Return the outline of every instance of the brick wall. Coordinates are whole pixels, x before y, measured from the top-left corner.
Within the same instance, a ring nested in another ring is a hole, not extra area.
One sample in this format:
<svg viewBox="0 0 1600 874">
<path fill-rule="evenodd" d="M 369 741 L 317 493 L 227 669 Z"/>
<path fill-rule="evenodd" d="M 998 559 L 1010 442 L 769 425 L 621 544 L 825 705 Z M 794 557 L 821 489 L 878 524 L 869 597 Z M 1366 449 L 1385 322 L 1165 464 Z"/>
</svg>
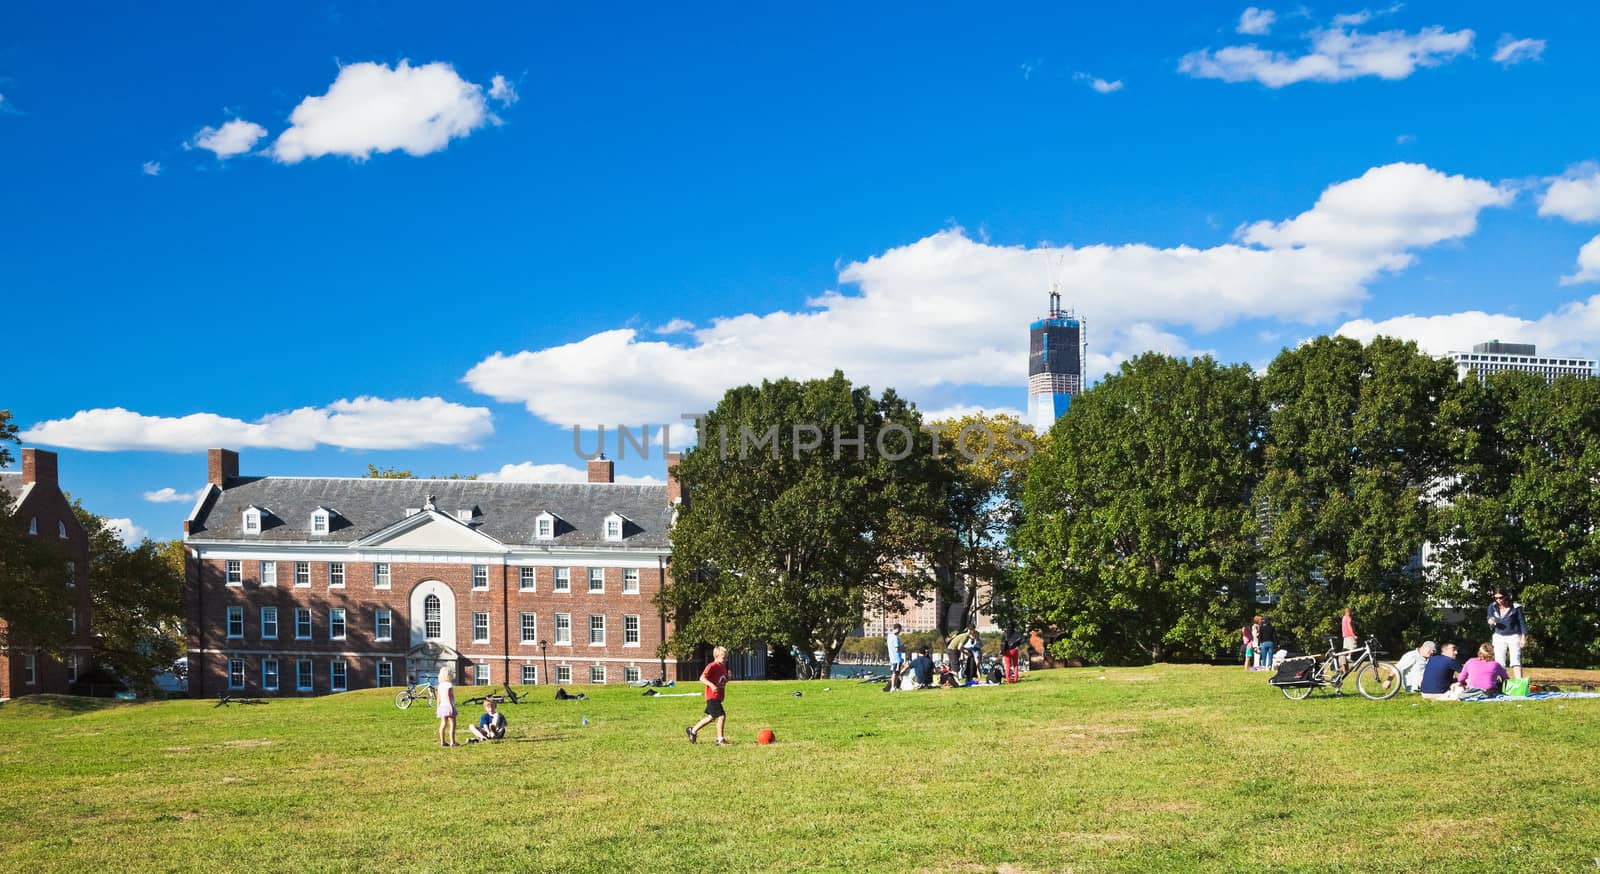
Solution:
<svg viewBox="0 0 1600 874">
<path fill-rule="evenodd" d="M 76 611 L 77 631 L 63 659 L 35 653 L 36 683 L 26 684 L 24 652 L 0 653 L 0 699 L 36 693 L 68 693 L 71 679 L 65 660 L 75 653 L 78 659 L 80 673 L 86 673 L 92 665 L 92 598 L 89 581 L 90 572 L 87 536 L 65 496 L 59 489 L 56 454 L 26 447 L 22 451 L 23 481 L 34 483 L 26 499 L 15 508 L 14 521 L 24 533 L 33 524 L 38 540 L 61 549 L 62 560 L 73 562 L 75 581 L 71 600 Z M 66 532 L 65 540 L 60 536 L 63 524 Z"/>
</svg>

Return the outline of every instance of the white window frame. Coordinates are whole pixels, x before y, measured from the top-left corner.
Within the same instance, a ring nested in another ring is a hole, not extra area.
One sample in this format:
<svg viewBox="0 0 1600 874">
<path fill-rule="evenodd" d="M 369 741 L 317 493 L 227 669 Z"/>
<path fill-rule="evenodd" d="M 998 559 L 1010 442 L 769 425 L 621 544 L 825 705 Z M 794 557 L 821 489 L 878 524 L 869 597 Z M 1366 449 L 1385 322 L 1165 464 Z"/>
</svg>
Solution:
<svg viewBox="0 0 1600 874">
<path fill-rule="evenodd" d="M 626 595 L 636 595 L 640 593 L 640 587 L 641 573 L 639 568 L 625 568 L 623 570 L 622 593 Z"/>
<path fill-rule="evenodd" d="M 525 565 L 520 567 L 519 572 L 519 591 L 524 592 L 536 592 L 536 575 L 537 567 L 530 565 Z"/>
<path fill-rule="evenodd" d="M 37 658 L 35 654 L 28 653 L 23 655 L 24 685 L 35 686 L 38 684 L 37 670 Z"/>
<path fill-rule="evenodd" d="M 276 640 L 279 634 L 278 607 L 274 606 L 262 606 L 259 611 L 260 637 L 264 640 Z"/>
<path fill-rule="evenodd" d="M 538 640 L 537 625 L 537 614 L 533 612 L 522 612 L 519 616 L 519 624 L 520 644 L 525 645 L 537 645 Z"/>
<path fill-rule="evenodd" d="M 489 587 L 488 578 L 488 569 L 487 565 L 481 564 L 472 564 L 472 578 L 471 589 L 474 591 L 487 591 Z"/>
<path fill-rule="evenodd" d="M 548 513 L 542 513 L 536 520 L 535 538 L 539 540 L 549 540 L 554 538 L 555 519 L 554 516 Z"/>
<path fill-rule="evenodd" d="M 230 658 L 228 662 L 228 689 L 236 690 L 245 688 L 245 660 L 241 658 Z"/>
<path fill-rule="evenodd" d="M 596 685 L 603 685 L 607 684 L 607 674 L 606 665 L 602 664 L 591 664 L 589 667 L 589 684 Z"/>
<path fill-rule="evenodd" d="M 58 519 L 58 538 L 64 540 L 68 539 L 68 535 L 67 528 L 64 521 Z"/>
<path fill-rule="evenodd" d="M 624 614 L 624 637 L 623 646 L 628 647 L 640 647 L 642 625 L 638 614 Z"/>
<path fill-rule="evenodd" d="M 311 522 L 311 533 L 314 535 L 326 535 L 329 531 L 330 527 L 330 513 L 324 510 L 319 510 L 313 512 Z"/>
<path fill-rule="evenodd" d="M 330 607 L 328 613 L 328 620 L 329 640 L 334 641 L 347 639 L 348 632 L 346 608 L 338 607 Z"/>
<path fill-rule="evenodd" d="M 329 662 L 330 674 L 330 692 L 341 692 L 348 691 L 348 666 L 346 661 L 342 659 L 334 659 Z"/>
<path fill-rule="evenodd" d="M 345 562 L 329 562 L 328 567 L 328 582 L 329 588 L 345 588 Z"/>
<path fill-rule="evenodd" d="M 261 516 L 259 510 L 252 508 L 247 508 L 243 513 L 243 531 L 247 534 L 259 534 L 261 530 Z"/>
<path fill-rule="evenodd" d="M 241 639 L 245 636 L 244 608 L 240 606 L 228 606 L 226 610 L 226 638 L 231 639 Z M 236 634 L 235 629 L 236 622 L 238 630 Z"/>
<path fill-rule="evenodd" d="M 570 582 L 570 568 L 564 567 L 556 567 L 553 572 L 553 580 L 552 591 L 556 593 L 569 593 L 571 589 Z"/>
<path fill-rule="evenodd" d="M 260 579 L 260 585 L 263 587 L 277 587 L 277 562 L 274 560 L 263 560 L 259 562 L 258 572 Z"/>
<path fill-rule="evenodd" d="M 473 622 L 472 631 L 472 643 L 490 643 L 490 613 L 485 611 L 475 611 L 472 615 Z M 480 634 L 480 618 L 481 620 L 481 637 Z"/>
<path fill-rule="evenodd" d="M 606 623 L 604 614 L 590 614 L 588 640 L 591 647 L 602 647 L 606 645 Z M 596 638 L 597 631 L 599 636 L 598 642 Z M 598 619 L 598 628 L 595 624 Z"/>
<path fill-rule="evenodd" d="M 393 672 L 393 663 L 387 660 L 381 660 L 376 663 L 375 678 L 376 688 L 386 688 L 394 685 Z"/>
<path fill-rule="evenodd" d="M 310 561 L 296 561 L 294 564 L 294 583 L 295 587 L 310 587 Z"/>
<path fill-rule="evenodd" d="M 225 580 L 227 586 L 243 586 L 242 565 L 242 560 L 234 559 L 225 560 Z"/>
<path fill-rule="evenodd" d="M 393 634 L 393 611 L 389 608 L 375 608 L 374 615 L 374 640 L 378 642 L 387 642 L 392 640 Z"/>
<path fill-rule="evenodd" d="M 642 675 L 640 668 L 636 665 L 629 665 L 624 667 L 624 682 L 629 683 L 640 682 Z"/>
<path fill-rule="evenodd" d="M 491 684 L 492 680 L 492 671 L 489 662 L 479 662 L 473 665 L 474 673 L 474 685 L 481 686 L 487 686 Z"/>
<path fill-rule="evenodd" d="M 571 646 L 571 613 L 555 613 L 554 618 L 554 643 L 558 646 Z"/>
<path fill-rule="evenodd" d="M 391 588 L 392 582 L 391 565 L 386 562 L 374 563 L 374 589 L 387 590 Z"/>
<path fill-rule="evenodd" d="M 295 662 L 296 678 L 296 691 L 314 691 L 314 662 L 309 659 L 300 659 Z"/>
<path fill-rule="evenodd" d="M 623 533 L 625 529 L 625 520 L 619 514 L 613 513 L 604 520 L 604 536 L 605 540 L 614 542 L 623 540 Z"/>
<path fill-rule="evenodd" d="M 556 665 L 556 684 L 571 684 L 571 665 Z"/>
<path fill-rule="evenodd" d="M 263 658 L 261 665 L 261 683 L 263 691 L 279 691 L 281 676 L 278 659 L 274 658 Z M 269 665 L 271 669 L 270 680 L 268 669 Z"/>
<path fill-rule="evenodd" d="M 295 640 L 311 640 L 314 634 L 314 620 L 310 608 L 295 608 Z M 305 632 L 301 634 L 302 618 L 304 619 Z"/>
<path fill-rule="evenodd" d="M 538 666 L 534 664 L 525 664 L 521 665 L 521 685 L 538 685 Z"/>
<path fill-rule="evenodd" d="M 589 568 L 587 575 L 588 579 L 587 592 L 591 594 L 604 594 L 605 590 L 604 568 Z"/>
<path fill-rule="evenodd" d="M 439 640 L 443 638 L 442 606 L 442 600 L 437 594 L 429 594 L 424 597 L 423 605 L 424 619 L 424 635 L 426 640 Z M 429 618 L 429 604 L 435 605 L 434 609 L 437 614 L 438 618 L 434 619 Z"/>
</svg>

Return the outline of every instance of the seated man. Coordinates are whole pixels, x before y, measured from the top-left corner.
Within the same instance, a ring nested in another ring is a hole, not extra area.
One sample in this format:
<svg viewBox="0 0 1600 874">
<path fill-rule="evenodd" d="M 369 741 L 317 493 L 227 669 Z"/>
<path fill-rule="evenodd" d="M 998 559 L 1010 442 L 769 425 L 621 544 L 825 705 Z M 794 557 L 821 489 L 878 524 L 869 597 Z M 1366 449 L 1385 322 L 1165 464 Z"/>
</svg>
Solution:
<svg viewBox="0 0 1600 874">
<path fill-rule="evenodd" d="M 923 646 L 911 661 L 910 666 L 917 689 L 932 688 L 934 681 L 933 677 L 934 667 L 929 647 Z"/>
<path fill-rule="evenodd" d="M 493 697 L 485 698 L 484 705 L 485 713 L 481 715 L 478 723 L 469 727 L 473 737 L 468 742 L 496 740 L 504 737 L 507 725 L 506 718 L 497 709 L 497 699 Z"/>
<path fill-rule="evenodd" d="M 1419 690 L 1427 660 L 1437 652 L 1437 645 L 1432 641 L 1426 641 L 1420 646 L 1414 650 L 1408 652 L 1401 658 L 1396 666 L 1401 675 L 1402 687 L 1409 692 L 1415 692 Z"/>
<path fill-rule="evenodd" d="M 1423 698 L 1431 700 L 1448 700 L 1454 680 L 1462 665 L 1456 660 L 1457 651 L 1454 644 L 1446 642 L 1437 654 L 1428 659 L 1418 686 Z"/>
</svg>

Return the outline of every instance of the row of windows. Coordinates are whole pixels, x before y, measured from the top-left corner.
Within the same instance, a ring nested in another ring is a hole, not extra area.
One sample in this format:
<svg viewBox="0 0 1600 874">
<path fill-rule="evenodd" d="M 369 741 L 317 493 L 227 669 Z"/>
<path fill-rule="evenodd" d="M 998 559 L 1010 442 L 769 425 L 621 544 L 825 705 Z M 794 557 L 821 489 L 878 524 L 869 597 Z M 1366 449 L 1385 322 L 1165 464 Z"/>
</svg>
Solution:
<svg viewBox="0 0 1600 874">
<path fill-rule="evenodd" d="M 251 506 L 242 512 L 242 528 L 246 534 L 259 534 L 262 529 L 262 508 Z M 325 508 L 317 508 L 311 515 L 311 533 L 320 535 L 329 533 L 333 512 Z M 543 540 L 554 539 L 557 518 L 547 512 L 538 517 L 535 525 L 537 538 Z M 604 520 L 604 535 L 607 540 L 618 541 L 623 539 L 624 529 L 624 519 L 615 513 Z M 457 511 L 456 518 L 468 523 L 475 517 L 472 510 Z M 431 503 L 427 508 L 432 509 Z"/>
<path fill-rule="evenodd" d="M 38 686 L 38 668 L 36 654 L 22 654 L 21 658 L 22 662 L 23 684 L 27 686 Z M 80 654 L 72 653 L 65 656 L 65 663 L 67 670 L 68 683 L 76 683 L 78 679 L 80 663 Z"/>
<path fill-rule="evenodd" d="M 30 517 L 28 535 L 37 536 L 38 532 L 38 517 Z M 63 540 L 68 539 L 68 532 L 66 527 L 64 521 L 58 521 L 58 537 Z"/>
<path fill-rule="evenodd" d="M 1487 362 L 1497 362 L 1518 365 L 1564 366 L 1593 368 L 1595 362 L 1587 360 L 1537 358 L 1525 356 L 1477 354 L 1464 354 L 1456 356 L 1458 361 Z"/>
<path fill-rule="evenodd" d="M 424 599 L 424 634 L 429 639 L 440 639 L 443 635 L 441 603 L 435 594 Z M 347 608 L 328 608 L 326 623 L 329 641 L 346 640 L 348 632 Z M 372 625 L 375 641 L 389 641 L 393 639 L 394 612 L 388 608 L 374 608 Z M 261 607 L 259 613 L 259 630 L 261 640 L 274 640 L 280 637 L 279 607 Z M 229 606 L 226 612 L 226 636 L 232 640 L 246 637 L 245 607 Z M 294 639 L 309 640 L 314 636 L 312 609 L 294 608 Z M 521 644 L 535 644 L 539 641 L 537 614 L 523 611 L 519 617 L 518 626 Z M 556 613 L 554 617 L 554 644 L 569 646 L 572 642 L 572 618 L 570 613 Z M 490 613 L 475 611 L 472 615 L 472 642 L 491 643 Z M 591 646 L 606 645 L 607 620 L 604 614 L 593 614 L 588 617 L 588 639 Z M 639 646 L 641 638 L 640 616 L 635 614 L 623 615 L 623 646 Z M 76 610 L 71 613 L 72 628 L 76 631 Z"/>
<path fill-rule="evenodd" d="M 274 587 L 278 585 L 277 561 L 264 560 L 258 562 L 259 584 L 264 587 Z M 346 583 L 346 571 L 344 562 L 329 562 L 326 583 L 329 588 L 343 588 Z M 244 585 L 243 560 L 226 560 L 224 569 L 227 584 L 231 586 Z M 391 589 L 391 569 L 389 563 L 374 563 L 372 583 L 376 589 Z M 571 568 L 554 568 L 552 579 L 552 591 L 562 593 L 571 591 Z M 310 562 L 297 561 L 292 563 L 294 586 L 308 588 L 311 584 Z M 536 567 L 523 565 L 519 570 L 519 592 L 536 592 Z M 627 567 L 623 572 L 622 590 L 623 594 L 639 594 L 640 569 Z M 474 564 L 472 568 L 472 590 L 485 591 L 489 588 L 488 565 Z M 588 572 L 588 593 L 603 593 L 605 589 L 604 568 L 591 568 Z"/>
<path fill-rule="evenodd" d="M 293 689 L 297 691 L 314 691 L 317 678 L 317 662 L 311 659 L 298 659 L 293 662 Z M 278 691 L 283 688 L 280 660 L 269 657 L 261 660 L 259 670 L 261 691 Z M 328 661 L 326 675 L 330 692 L 348 691 L 349 666 L 345 658 Z M 247 666 L 244 658 L 229 658 L 227 665 L 228 689 L 244 690 L 247 683 Z M 486 686 L 494 683 L 492 666 L 486 662 L 469 666 L 468 672 L 474 685 Z M 384 659 L 376 664 L 375 686 L 381 688 L 394 686 L 394 664 Z M 588 666 L 588 683 L 603 684 L 608 682 L 608 667 L 602 663 Z M 538 666 L 534 664 L 521 664 L 519 673 L 521 685 L 538 685 Z M 572 665 L 556 665 L 555 681 L 560 684 L 572 683 Z M 638 682 L 643 674 L 638 666 L 628 665 L 623 667 L 623 682 Z M 34 685 L 32 656 L 28 656 L 26 682 Z M 71 681 L 76 681 L 76 655 L 71 662 Z"/>
</svg>

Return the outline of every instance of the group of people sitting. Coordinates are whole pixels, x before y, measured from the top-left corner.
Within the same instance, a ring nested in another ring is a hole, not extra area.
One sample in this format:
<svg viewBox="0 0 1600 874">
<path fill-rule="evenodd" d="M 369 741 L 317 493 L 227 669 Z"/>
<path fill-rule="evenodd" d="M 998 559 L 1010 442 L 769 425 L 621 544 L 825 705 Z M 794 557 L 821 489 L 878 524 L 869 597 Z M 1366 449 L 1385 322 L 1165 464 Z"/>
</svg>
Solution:
<svg viewBox="0 0 1600 874">
<path fill-rule="evenodd" d="M 1420 693 L 1425 700 L 1459 700 L 1463 698 L 1499 694 L 1503 683 L 1511 676 L 1506 667 L 1496 660 L 1493 644 L 1486 642 L 1479 646 L 1476 657 L 1460 662 L 1456 645 L 1448 642 L 1441 647 L 1433 641 L 1425 641 L 1421 646 L 1408 652 L 1397 664 L 1403 688 L 1407 691 Z M 1520 678 L 1521 668 L 1519 663 L 1512 667 Z"/>
<path fill-rule="evenodd" d="M 1001 642 L 1002 667 L 995 667 L 985 677 L 981 668 L 982 640 L 974 626 L 956 630 L 947 641 L 945 662 L 936 666 L 930 646 L 923 646 L 907 665 L 900 642 L 901 625 L 895 624 L 885 639 L 892 673 L 884 691 L 895 691 L 904 689 L 951 688 L 987 681 L 991 683 L 1020 682 L 1019 650 L 1025 638 L 1015 633 L 1006 635 Z"/>
</svg>

